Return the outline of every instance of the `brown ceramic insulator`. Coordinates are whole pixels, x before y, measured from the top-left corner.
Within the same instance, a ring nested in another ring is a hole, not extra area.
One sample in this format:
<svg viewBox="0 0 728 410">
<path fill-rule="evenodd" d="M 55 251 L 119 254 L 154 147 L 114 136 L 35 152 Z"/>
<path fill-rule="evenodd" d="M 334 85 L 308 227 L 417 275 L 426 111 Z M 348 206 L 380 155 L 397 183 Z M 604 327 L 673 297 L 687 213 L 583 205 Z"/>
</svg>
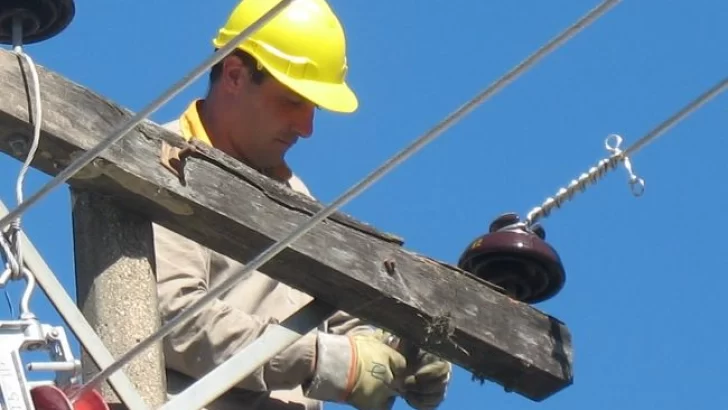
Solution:
<svg viewBox="0 0 728 410">
<path fill-rule="evenodd" d="M 476 238 L 459 258 L 458 266 L 479 278 L 495 285 L 512 298 L 527 303 L 536 303 L 544 301 L 556 295 L 563 287 L 565 280 L 565 271 L 559 255 L 552 246 L 545 242 L 545 232 L 541 226 L 535 226 L 528 230 L 518 227 L 503 229 L 517 223 L 519 218 L 514 214 L 505 214 L 498 218 L 491 224 L 489 233 Z"/>
<path fill-rule="evenodd" d="M 71 22 L 75 14 L 75 5 L 73 0 L 1 0 L 0 5 L 0 43 L 12 45 L 13 40 L 12 35 L 13 21 L 18 17 L 22 24 L 22 44 L 30 44 L 40 42 L 55 36 L 65 29 Z"/>
</svg>

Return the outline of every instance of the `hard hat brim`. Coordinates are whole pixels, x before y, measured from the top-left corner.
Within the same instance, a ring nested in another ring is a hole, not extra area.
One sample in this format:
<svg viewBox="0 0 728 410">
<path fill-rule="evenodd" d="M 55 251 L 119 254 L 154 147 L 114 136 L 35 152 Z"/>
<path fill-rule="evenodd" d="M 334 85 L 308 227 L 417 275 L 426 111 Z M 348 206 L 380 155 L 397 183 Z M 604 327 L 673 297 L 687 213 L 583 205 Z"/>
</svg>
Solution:
<svg viewBox="0 0 728 410">
<path fill-rule="evenodd" d="M 352 113 L 358 109 L 358 99 L 353 91 L 346 82 L 338 83 L 329 83 L 303 79 L 297 79 L 288 77 L 275 71 L 276 70 L 267 70 L 280 82 L 295 92 L 323 109 L 340 113 Z"/>
</svg>

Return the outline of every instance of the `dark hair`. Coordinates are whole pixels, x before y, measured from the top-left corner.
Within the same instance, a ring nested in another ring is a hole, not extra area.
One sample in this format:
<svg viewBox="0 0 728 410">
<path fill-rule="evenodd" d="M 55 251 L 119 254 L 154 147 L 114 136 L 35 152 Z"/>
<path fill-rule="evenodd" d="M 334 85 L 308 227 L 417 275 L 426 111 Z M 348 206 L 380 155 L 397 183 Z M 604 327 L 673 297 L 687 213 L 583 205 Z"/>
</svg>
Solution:
<svg viewBox="0 0 728 410">
<path fill-rule="evenodd" d="M 264 68 L 260 66 L 256 59 L 245 51 L 238 49 L 236 49 L 224 58 L 234 56 L 240 59 L 244 65 L 251 72 L 251 81 L 255 84 L 261 84 L 268 74 Z M 222 59 L 220 62 L 214 65 L 211 69 L 209 77 L 210 85 L 213 85 L 220 77 L 223 63 Z"/>
</svg>

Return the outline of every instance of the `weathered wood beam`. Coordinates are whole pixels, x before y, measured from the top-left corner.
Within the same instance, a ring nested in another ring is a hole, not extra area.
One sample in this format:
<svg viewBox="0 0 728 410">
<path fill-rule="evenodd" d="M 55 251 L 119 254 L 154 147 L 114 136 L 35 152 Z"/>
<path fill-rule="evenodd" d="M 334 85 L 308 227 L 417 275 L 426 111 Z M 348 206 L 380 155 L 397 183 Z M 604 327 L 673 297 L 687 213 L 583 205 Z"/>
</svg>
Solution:
<svg viewBox="0 0 728 410">
<path fill-rule="evenodd" d="M 318 225 L 260 269 L 272 277 L 381 326 L 448 359 L 482 379 L 493 381 L 532 400 L 542 400 L 572 384 L 572 346 L 566 325 L 528 305 L 514 301 L 450 265 L 404 249 L 398 239 L 339 213 Z M 215 150 L 202 147 L 184 162 L 184 183 L 160 165 L 158 157 L 162 140 L 182 148 L 183 140 L 148 120 L 132 131 L 68 183 L 115 195 L 124 206 L 239 261 L 248 261 L 308 219 L 323 205 L 290 191 Z M 113 129 L 131 116 L 130 112 L 99 95 L 41 67 L 39 72 L 44 102 L 43 134 L 34 167 L 53 176 L 77 155 L 105 139 Z M 24 156 L 13 152 L 14 141 L 31 135 L 26 84 L 16 57 L 0 51 L 0 80 L 3 96 L 0 100 L 0 150 L 20 159 Z M 385 261 L 394 261 L 394 273 L 384 267 Z"/>
</svg>

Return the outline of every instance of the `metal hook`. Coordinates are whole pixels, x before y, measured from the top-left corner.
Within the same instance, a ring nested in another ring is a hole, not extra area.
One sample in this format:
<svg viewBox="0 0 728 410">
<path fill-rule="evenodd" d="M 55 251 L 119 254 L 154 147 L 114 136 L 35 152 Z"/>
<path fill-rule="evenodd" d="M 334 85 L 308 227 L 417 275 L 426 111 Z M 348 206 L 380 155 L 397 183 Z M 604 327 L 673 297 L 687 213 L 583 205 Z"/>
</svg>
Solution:
<svg viewBox="0 0 728 410">
<path fill-rule="evenodd" d="M 23 279 L 27 282 L 20 303 L 20 317 L 24 319 L 36 318 L 30 309 L 30 300 L 35 289 L 36 281 L 32 272 L 21 263 L 13 252 L 10 244 L 4 233 L 0 232 L 0 246 L 7 261 L 5 270 L 0 275 L 0 287 L 5 287 L 9 281 Z M 11 307 L 11 315 L 13 312 L 12 305 Z"/>
<path fill-rule="evenodd" d="M 623 142 L 623 138 L 617 134 L 610 134 L 606 139 L 605 146 L 608 151 L 612 152 L 615 157 L 619 157 L 622 161 L 629 175 L 629 184 L 633 195 L 639 197 L 645 192 L 645 184 L 644 180 L 636 175 L 633 171 L 631 161 L 620 148 L 621 143 Z"/>
<path fill-rule="evenodd" d="M 34 319 L 36 316 L 31 312 L 30 307 L 30 300 L 35 289 L 36 283 L 35 277 L 29 269 L 23 267 L 22 274 L 26 281 L 26 286 L 23 292 L 20 304 L 20 319 Z"/>
</svg>

